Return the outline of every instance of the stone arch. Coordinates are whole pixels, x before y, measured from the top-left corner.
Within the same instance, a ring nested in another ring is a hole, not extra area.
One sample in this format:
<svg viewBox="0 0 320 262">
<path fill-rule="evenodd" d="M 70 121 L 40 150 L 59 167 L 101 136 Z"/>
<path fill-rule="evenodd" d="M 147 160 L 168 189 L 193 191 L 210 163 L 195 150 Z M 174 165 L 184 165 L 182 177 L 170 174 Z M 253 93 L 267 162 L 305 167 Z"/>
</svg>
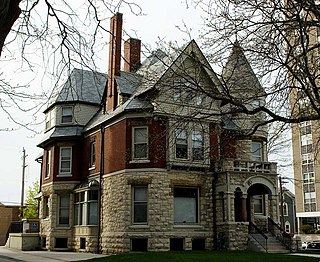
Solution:
<svg viewBox="0 0 320 262">
<path fill-rule="evenodd" d="M 271 181 L 267 178 L 262 176 L 255 176 L 247 179 L 244 184 L 244 192 L 248 192 L 249 188 L 253 186 L 254 185 L 261 185 L 261 188 L 269 192 L 265 194 L 272 195 L 277 195 L 277 185 Z"/>
</svg>

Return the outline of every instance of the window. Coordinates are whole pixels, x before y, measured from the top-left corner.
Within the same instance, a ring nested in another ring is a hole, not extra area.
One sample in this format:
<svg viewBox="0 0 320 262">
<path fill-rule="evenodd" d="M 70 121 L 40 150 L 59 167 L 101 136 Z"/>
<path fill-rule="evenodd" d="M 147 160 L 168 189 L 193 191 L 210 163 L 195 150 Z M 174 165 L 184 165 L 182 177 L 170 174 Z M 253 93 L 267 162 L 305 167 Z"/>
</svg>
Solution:
<svg viewBox="0 0 320 262">
<path fill-rule="evenodd" d="M 68 248 L 68 238 L 55 238 L 55 248 Z"/>
<path fill-rule="evenodd" d="M 198 223 L 198 188 L 188 187 L 175 187 L 174 190 L 174 223 L 179 224 L 193 224 Z"/>
<path fill-rule="evenodd" d="M 197 96 L 196 94 L 195 100 L 195 104 L 198 105 L 202 105 L 204 101 L 204 96 L 199 94 Z"/>
<path fill-rule="evenodd" d="M 62 107 L 62 114 L 61 123 L 72 123 L 73 119 L 73 108 L 71 107 Z"/>
<path fill-rule="evenodd" d="M 48 150 L 46 152 L 46 165 L 45 174 L 45 178 L 49 178 L 50 176 L 50 168 L 51 156 L 51 152 L 52 151 Z"/>
<path fill-rule="evenodd" d="M 43 199 L 43 218 L 45 218 L 49 217 L 49 196 L 44 196 Z"/>
<path fill-rule="evenodd" d="M 53 118 L 54 113 L 51 111 L 49 111 L 45 116 L 45 129 L 48 129 L 52 126 Z"/>
<path fill-rule="evenodd" d="M 98 223 L 98 190 L 89 190 L 91 191 L 87 191 L 88 209 L 88 224 L 91 225 L 97 225 Z"/>
<path fill-rule="evenodd" d="M 283 214 L 284 216 L 288 216 L 288 204 L 287 203 L 283 203 Z"/>
<path fill-rule="evenodd" d="M 203 160 L 204 158 L 204 141 L 203 132 L 197 131 L 193 131 L 192 134 L 192 158 L 195 160 Z"/>
<path fill-rule="evenodd" d="M 313 151 L 313 147 L 312 143 L 308 143 L 310 144 L 302 145 L 301 148 L 301 154 L 305 154 L 312 153 Z"/>
<path fill-rule="evenodd" d="M 148 251 L 148 239 L 146 238 L 135 238 L 131 239 L 131 251 L 141 252 L 145 252 Z"/>
<path fill-rule="evenodd" d="M 187 159 L 188 157 L 188 144 L 187 131 L 183 129 L 176 129 L 175 133 L 176 139 L 176 158 Z"/>
<path fill-rule="evenodd" d="M 147 186 L 133 186 L 132 188 L 133 202 L 133 223 L 136 224 L 147 224 Z"/>
<path fill-rule="evenodd" d="M 89 190 L 85 191 L 79 192 L 75 194 L 74 207 L 74 225 L 97 225 L 98 223 L 98 196 L 99 198 L 98 190 Z"/>
<path fill-rule="evenodd" d="M 86 238 L 80 238 L 80 249 L 85 249 L 86 247 Z"/>
<path fill-rule="evenodd" d="M 311 134 L 312 129 L 311 128 L 311 122 L 309 121 L 301 123 L 300 124 L 300 136 Z"/>
<path fill-rule="evenodd" d="M 60 175 L 70 175 L 71 173 L 71 166 L 72 148 L 70 147 L 61 147 L 60 150 Z"/>
<path fill-rule="evenodd" d="M 171 238 L 170 241 L 170 251 L 183 251 L 184 249 L 184 238 Z"/>
<path fill-rule="evenodd" d="M 316 202 L 316 192 L 304 192 L 304 202 L 305 204 L 314 203 Z"/>
<path fill-rule="evenodd" d="M 290 228 L 290 224 L 287 220 L 285 223 L 285 232 L 290 233 L 291 229 Z"/>
<path fill-rule="evenodd" d="M 58 224 L 61 225 L 69 225 L 69 215 L 70 199 L 69 195 L 60 195 L 59 198 L 59 215 Z"/>
<path fill-rule="evenodd" d="M 148 159 L 148 128 L 146 127 L 134 127 L 133 130 L 133 159 Z"/>
<path fill-rule="evenodd" d="M 89 158 L 89 167 L 91 168 L 95 167 L 96 155 L 96 142 L 94 141 L 90 143 Z"/>
<path fill-rule="evenodd" d="M 262 142 L 252 142 L 252 160 L 255 161 L 262 161 Z"/>
<path fill-rule="evenodd" d="M 264 195 L 256 195 L 254 196 L 253 196 L 254 212 L 254 214 L 259 214 L 264 215 Z"/>
</svg>

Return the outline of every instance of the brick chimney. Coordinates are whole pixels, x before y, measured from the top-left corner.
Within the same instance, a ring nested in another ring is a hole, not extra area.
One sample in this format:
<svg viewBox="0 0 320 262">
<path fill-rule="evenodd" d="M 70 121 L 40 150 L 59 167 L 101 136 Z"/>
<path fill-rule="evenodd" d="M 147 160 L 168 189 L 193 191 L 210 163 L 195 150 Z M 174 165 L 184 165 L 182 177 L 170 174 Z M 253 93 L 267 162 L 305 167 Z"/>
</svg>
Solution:
<svg viewBox="0 0 320 262">
<path fill-rule="evenodd" d="M 110 21 L 110 32 L 109 55 L 108 74 L 107 97 L 107 111 L 113 111 L 117 105 L 118 96 L 114 76 L 116 75 L 120 75 L 121 57 L 121 51 L 122 29 L 122 22 L 123 22 L 121 13 L 118 13 L 112 17 Z"/>
<path fill-rule="evenodd" d="M 124 42 L 124 71 L 129 72 L 133 72 L 137 70 L 141 64 L 140 60 L 141 46 L 141 40 L 132 38 L 131 38 Z"/>
</svg>

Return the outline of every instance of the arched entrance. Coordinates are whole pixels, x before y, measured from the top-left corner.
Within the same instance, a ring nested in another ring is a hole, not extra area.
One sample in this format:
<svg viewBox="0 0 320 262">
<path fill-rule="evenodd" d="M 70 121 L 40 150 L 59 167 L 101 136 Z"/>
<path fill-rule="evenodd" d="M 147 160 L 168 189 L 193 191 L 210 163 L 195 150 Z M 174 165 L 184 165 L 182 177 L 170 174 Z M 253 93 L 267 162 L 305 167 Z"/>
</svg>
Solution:
<svg viewBox="0 0 320 262">
<path fill-rule="evenodd" d="M 248 221 L 252 222 L 258 226 L 261 230 L 267 231 L 268 225 L 267 217 L 271 217 L 272 218 L 277 217 L 277 196 L 272 189 L 265 184 L 259 183 L 254 183 L 248 188 L 247 193 L 247 199 L 246 203 L 247 215 Z"/>
</svg>

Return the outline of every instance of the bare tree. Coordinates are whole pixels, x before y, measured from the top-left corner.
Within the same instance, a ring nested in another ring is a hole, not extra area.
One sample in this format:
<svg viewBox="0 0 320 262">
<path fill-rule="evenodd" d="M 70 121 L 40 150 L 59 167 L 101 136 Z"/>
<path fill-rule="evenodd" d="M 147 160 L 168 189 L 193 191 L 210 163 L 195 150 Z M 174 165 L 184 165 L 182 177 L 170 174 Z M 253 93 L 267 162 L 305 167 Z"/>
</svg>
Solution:
<svg viewBox="0 0 320 262">
<path fill-rule="evenodd" d="M 318 59 L 320 23 L 319 24 L 320 12 L 319 3 L 314 0 L 297 1 L 293 0 L 284 1 L 280 0 L 265 0 L 259 1 L 243 0 L 211 1 L 193 0 L 194 5 L 206 12 L 206 27 L 203 34 L 203 45 L 212 64 L 221 66 L 226 63 L 226 56 L 237 41 L 250 62 L 264 89 L 265 94 L 256 94 L 257 98 L 262 95 L 266 98 L 267 103 L 254 108 L 246 106 L 245 99 L 254 99 L 254 95 L 240 98 L 232 93 L 236 81 L 232 72 L 226 74 L 222 72 L 221 76 L 224 93 L 219 99 L 232 105 L 231 109 L 237 112 L 252 115 L 263 111 L 267 116 L 266 121 L 259 123 L 261 125 L 278 121 L 286 123 L 296 123 L 309 120 L 320 119 L 319 74 L 319 64 Z"/>
<path fill-rule="evenodd" d="M 142 14 L 141 8 L 132 1 L 119 1 L 107 0 L 103 1 L 89 0 L 76 1 L 54 0 L 41 1 L 37 0 L 3 0 L 0 4 L 0 59 L 4 62 L 13 60 L 20 56 L 21 60 L 21 70 L 18 74 L 24 71 L 29 71 L 29 76 L 33 75 L 41 81 L 39 74 L 54 79 L 45 90 L 41 88 L 35 93 L 29 91 L 29 83 L 32 79 L 18 81 L 11 81 L 0 71 L 0 107 L 11 122 L 32 129 L 28 122 L 16 119 L 11 109 L 15 108 L 21 111 L 31 112 L 35 115 L 50 98 L 54 88 L 61 84 L 62 76 L 68 75 L 73 68 L 85 68 L 91 70 L 97 70 L 96 64 L 102 60 L 100 51 L 108 44 L 109 34 L 109 19 L 112 15 L 120 10 L 128 10 L 136 15 Z"/>
</svg>

